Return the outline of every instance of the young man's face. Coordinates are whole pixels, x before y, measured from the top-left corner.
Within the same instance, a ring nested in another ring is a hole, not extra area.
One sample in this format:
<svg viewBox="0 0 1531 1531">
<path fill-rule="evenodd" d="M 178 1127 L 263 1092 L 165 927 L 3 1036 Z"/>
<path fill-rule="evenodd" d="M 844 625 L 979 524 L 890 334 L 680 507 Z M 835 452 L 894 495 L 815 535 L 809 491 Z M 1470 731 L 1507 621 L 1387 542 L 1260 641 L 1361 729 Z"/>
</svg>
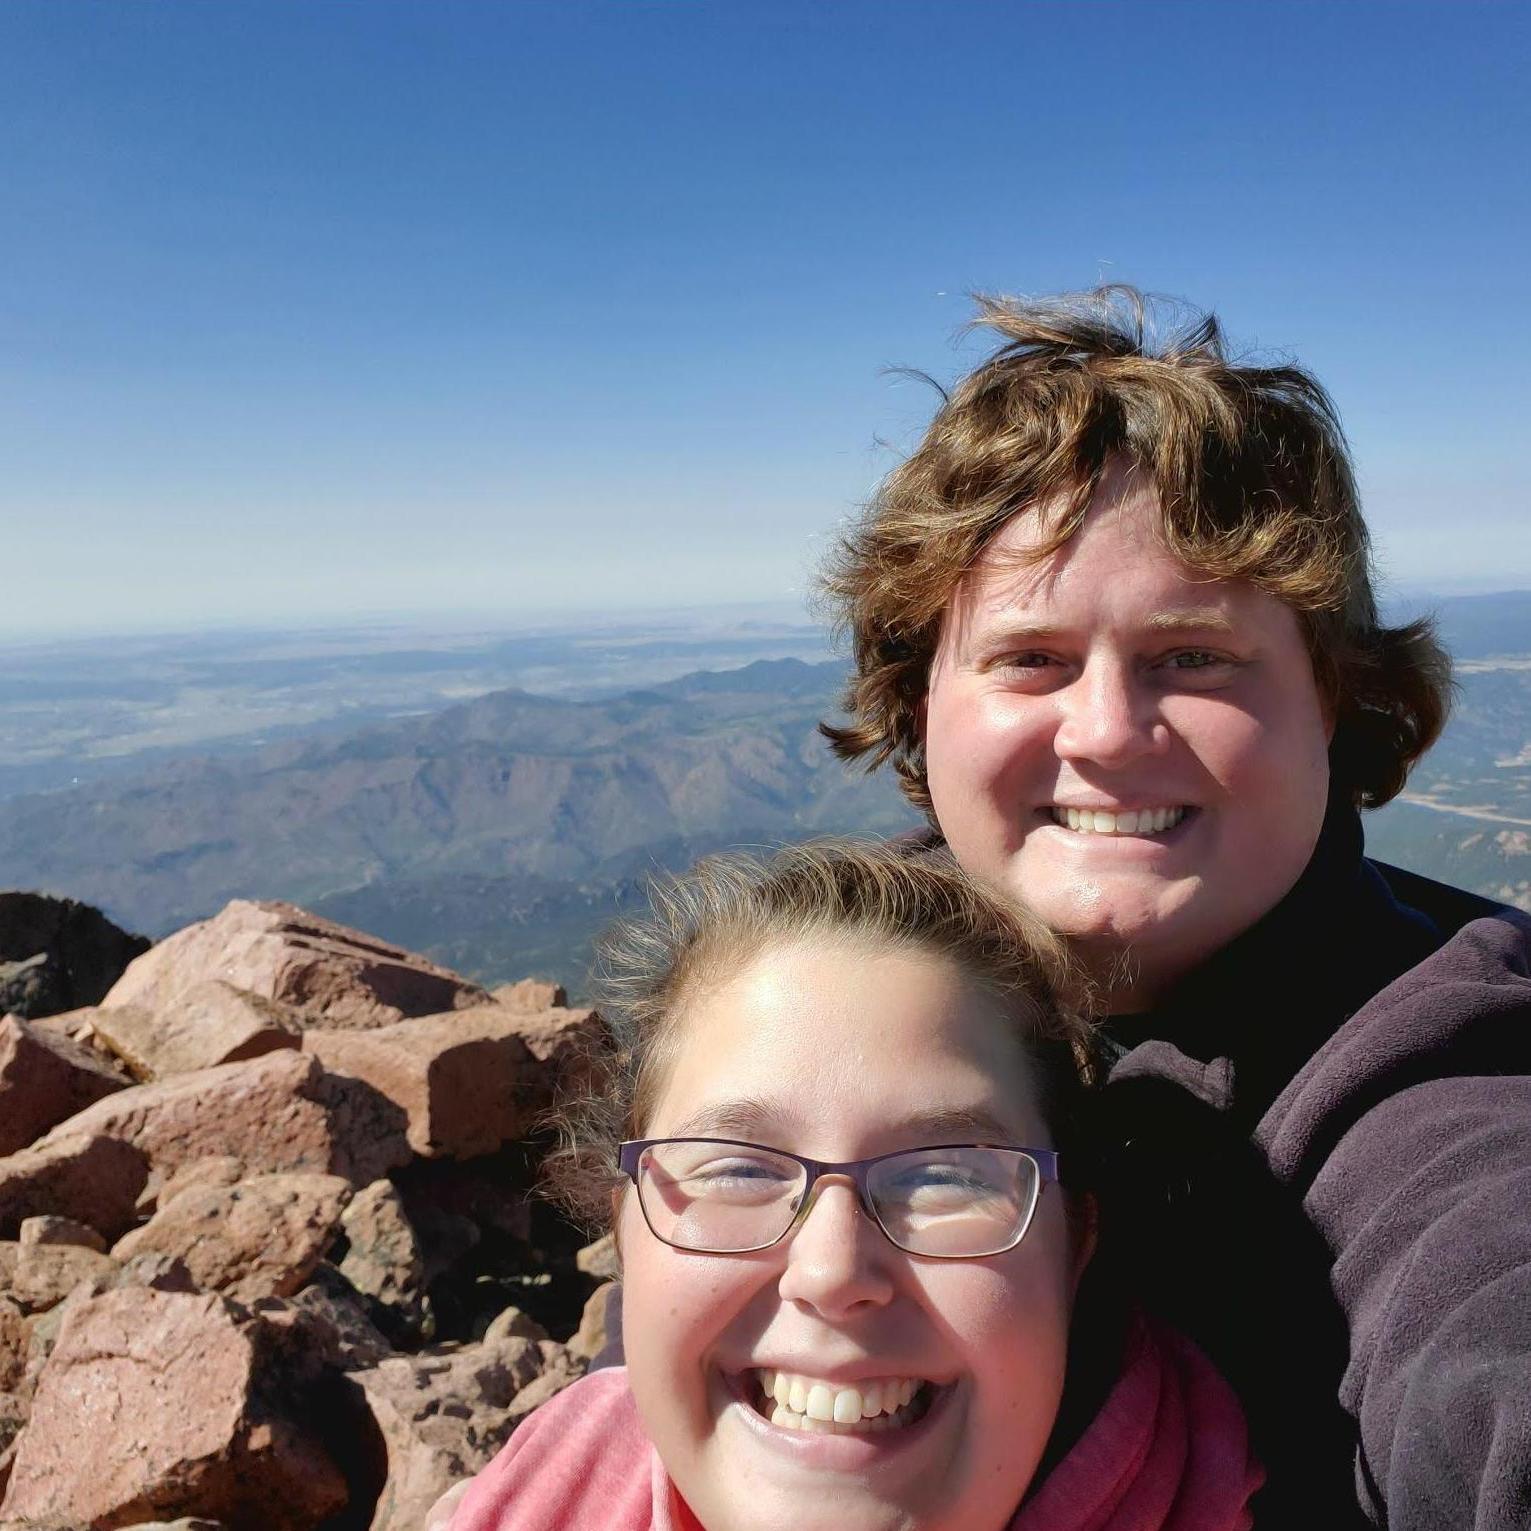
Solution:
<svg viewBox="0 0 1531 1531">
<path fill-rule="evenodd" d="M 1298 619 L 1282 602 L 1246 583 L 1207 579 L 1174 558 L 1156 542 L 1157 503 L 1152 486 L 1121 467 L 1107 474 L 1078 534 L 1040 564 L 1025 561 L 1036 542 L 1036 518 L 1020 515 L 998 535 L 952 601 L 932 667 L 924 718 L 928 781 L 937 819 L 956 857 L 971 874 L 1018 895 L 1056 929 L 1080 938 L 1086 952 L 1108 959 L 1126 948 L 1142 977 L 1115 1000 L 1131 1008 L 1208 957 L 1270 910 L 1295 883 L 1314 850 L 1327 804 L 1329 725 Z"/>
</svg>

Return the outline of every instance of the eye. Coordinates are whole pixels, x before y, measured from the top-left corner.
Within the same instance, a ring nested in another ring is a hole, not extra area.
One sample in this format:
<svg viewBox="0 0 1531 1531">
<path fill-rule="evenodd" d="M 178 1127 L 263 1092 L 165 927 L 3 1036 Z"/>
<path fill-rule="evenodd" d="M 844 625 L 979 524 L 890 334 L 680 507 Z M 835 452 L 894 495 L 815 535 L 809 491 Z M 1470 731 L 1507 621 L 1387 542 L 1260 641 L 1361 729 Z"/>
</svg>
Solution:
<svg viewBox="0 0 1531 1531">
<path fill-rule="evenodd" d="M 1184 650 L 1171 655 L 1162 663 L 1173 669 L 1202 669 L 1223 662 L 1220 656 L 1206 650 Z"/>
<path fill-rule="evenodd" d="M 681 1182 L 687 1194 L 696 1197 L 740 1199 L 769 1199 L 795 1184 L 798 1177 L 795 1172 L 780 1164 L 747 1156 L 732 1156 L 713 1159 L 692 1167 Z"/>
</svg>

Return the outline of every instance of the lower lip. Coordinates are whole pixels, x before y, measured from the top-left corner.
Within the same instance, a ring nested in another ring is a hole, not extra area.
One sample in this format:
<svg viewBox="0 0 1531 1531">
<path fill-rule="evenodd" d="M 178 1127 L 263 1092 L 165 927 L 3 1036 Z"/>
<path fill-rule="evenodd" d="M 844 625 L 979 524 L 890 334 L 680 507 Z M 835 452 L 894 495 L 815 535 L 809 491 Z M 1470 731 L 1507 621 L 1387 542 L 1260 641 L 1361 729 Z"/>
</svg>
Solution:
<svg viewBox="0 0 1531 1531">
<path fill-rule="evenodd" d="M 774 1425 L 758 1411 L 745 1391 L 758 1392 L 758 1385 L 739 1374 L 724 1380 L 743 1425 L 765 1447 L 802 1466 L 854 1472 L 901 1456 L 924 1441 L 938 1425 L 951 1405 L 954 1385 L 938 1387 L 924 1414 L 915 1422 L 898 1428 L 865 1435 L 806 1432 Z"/>
</svg>

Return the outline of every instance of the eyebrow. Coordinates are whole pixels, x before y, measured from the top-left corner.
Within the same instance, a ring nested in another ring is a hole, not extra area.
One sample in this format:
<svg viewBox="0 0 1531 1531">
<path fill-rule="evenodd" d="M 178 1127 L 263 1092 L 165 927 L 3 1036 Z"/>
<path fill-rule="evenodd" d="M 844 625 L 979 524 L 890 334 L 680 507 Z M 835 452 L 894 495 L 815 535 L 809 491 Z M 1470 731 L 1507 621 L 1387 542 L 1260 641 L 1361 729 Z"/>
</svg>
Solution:
<svg viewBox="0 0 1531 1531">
<path fill-rule="evenodd" d="M 759 1098 L 744 1097 L 700 1109 L 682 1119 L 668 1136 L 682 1137 L 735 1136 L 753 1141 L 755 1135 L 781 1128 L 784 1118 L 779 1110 Z M 924 1108 L 885 1124 L 889 1131 L 936 1140 L 957 1135 L 977 1133 L 983 1139 L 1008 1140 L 1015 1135 L 990 1112 L 978 1106 Z"/>
<path fill-rule="evenodd" d="M 1163 633 L 1206 631 L 1233 633 L 1234 624 L 1222 610 L 1216 607 L 1198 607 L 1153 613 L 1142 624 L 1150 632 Z M 1008 622 L 989 635 L 989 641 L 1009 644 L 1019 642 L 1049 640 L 1064 634 L 1069 630 L 1057 624 L 1042 622 Z"/>
</svg>

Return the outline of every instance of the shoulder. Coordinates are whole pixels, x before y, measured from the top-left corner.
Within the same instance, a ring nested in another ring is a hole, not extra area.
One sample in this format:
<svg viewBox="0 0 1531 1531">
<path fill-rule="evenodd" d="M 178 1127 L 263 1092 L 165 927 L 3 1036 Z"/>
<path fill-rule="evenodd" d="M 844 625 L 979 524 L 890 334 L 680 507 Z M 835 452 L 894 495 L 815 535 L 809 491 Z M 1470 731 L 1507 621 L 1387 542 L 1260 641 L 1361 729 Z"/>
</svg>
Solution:
<svg viewBox="0 0 1531 1531">
<path fill-rule="evenodd" d="M 1308 1061 L 1274 1103 L 1260 1133 L 1282 1178 L 1303 1178 L 1301 1161 L 1319 1149 L 1335 1146 L 1341 1134 L 1384 1101 L 1433 1082 L 1450 1082 L 1454 1099 L 1481 1092 L 1481 1079 L 1531 1075 L 1531 917 L 1500 905 L 1487 916 L 1469 920 L 1419 963 L 1408 969 L 1354 1013 Z"/>
<path fill-rule="evenodd" d="M 615 1528 L 648 1528 L 652 1501 L 652 1448 L 644 1433 L 622 1367 L 612 1367 L 580 1379 L 541 1406 L 521 1424 L 494 1460 L 476 1477 L 451 1522 L 449 1531 L 550 1531 L 598 1524 Z"/>
</svg>

